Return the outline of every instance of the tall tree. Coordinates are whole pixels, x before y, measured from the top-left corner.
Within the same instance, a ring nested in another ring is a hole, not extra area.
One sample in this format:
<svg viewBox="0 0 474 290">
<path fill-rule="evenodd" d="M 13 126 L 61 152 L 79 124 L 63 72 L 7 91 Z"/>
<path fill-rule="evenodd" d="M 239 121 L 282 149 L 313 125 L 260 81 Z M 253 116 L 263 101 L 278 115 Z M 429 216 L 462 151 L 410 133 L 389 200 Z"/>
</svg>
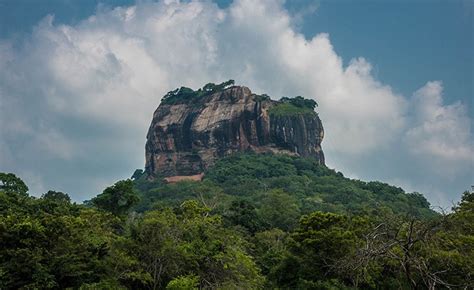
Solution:
<svg viewBox="0 0 474 290">
<path fill-rule="evenodd" d="M 28 188 L 26 184 L 19 178 L 14 174 L 12 173 L 1 173 L 0 171 L 0 191 L 2 191 L 8 194 L 13 194 L 11 193 L 17 194 L 23 196 L 27 196 Z"/>
<path fill-rule="evenodd" d="M 100 194 L 91 200 L 94 205 L 100 209 L 110 212 L 117 216 L 122 216 L 128 212 L 132 206 L 138 203 L 139 199 L 137 192 L 134 190 L 133 181 L 129 179 L 116 182 L 113 186 L 108 187 Z"/>
</svg>

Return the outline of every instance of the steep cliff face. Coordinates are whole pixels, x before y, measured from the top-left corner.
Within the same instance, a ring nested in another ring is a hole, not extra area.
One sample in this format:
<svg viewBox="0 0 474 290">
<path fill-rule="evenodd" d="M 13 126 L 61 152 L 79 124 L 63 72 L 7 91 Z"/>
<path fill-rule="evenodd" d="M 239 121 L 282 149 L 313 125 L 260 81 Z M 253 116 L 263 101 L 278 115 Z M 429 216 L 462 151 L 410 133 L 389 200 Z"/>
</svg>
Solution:
<svg viewBox="0 0 474 290">
<path fill-rule="evenodd" d="M 202 89 L 195 91 L 185 88 L 178 89 L 167 94 L 155 112 L 147 135 L 146 152 L 146 164 L 145 171 L 150 176 L 181 176 L 200 174 L 218 158 L 236 152 L 250 150 L 258 153 L 269 152 L 314 157 L 324 164 L 324 157 L 321 147 L 321 142 L 323 138 L 323 129 L 321 121 L 316 113 L 312 110 L 293 111 L 281 106 L 283 102 L 270 100 L 266 95 L 261 96 L 252 93 L 249 88 L 241 86 L 220 86 L 211 87 L 207 85 Z"/>
</svg>

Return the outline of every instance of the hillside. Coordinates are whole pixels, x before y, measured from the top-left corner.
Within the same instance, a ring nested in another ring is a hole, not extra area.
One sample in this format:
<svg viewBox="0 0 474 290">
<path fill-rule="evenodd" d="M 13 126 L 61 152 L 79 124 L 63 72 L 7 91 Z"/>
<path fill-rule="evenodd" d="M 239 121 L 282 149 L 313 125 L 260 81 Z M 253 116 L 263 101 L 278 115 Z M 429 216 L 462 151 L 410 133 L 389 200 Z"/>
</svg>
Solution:
<svg viewBox="0 0 474 290">
<path fill-rule="evenodd" d="M 322 165 L 315 159 L 284 155 L 247 153 L 240 153 L 220 159 L 216 164 L 208 169 L 202 182 L 185 181 L 174 184 L 168 184 L 165 180 L 148 181 L 145 174 L 135 176 L 136 187 L 141 194 L 141 200 L 137 208 L 139 212 L 147 210 L 158 204 L 165 206 L 175 206 L 187 199 L 208 200 L 212 203 L 213 212 L 221 214 L 226 212 L 230 204 L 237 202 L 246 202 L 255 207 L 257 213 L 267 199 L 282 199 L 291 204 L 295 211 L 292 215 L 291 225 L 295 225 L 301 215 L 317 211 L 340 213 L 345 214 L 376 215 L 386 212 L 393 214 L 410 215 L 425 218 L 436 216 L 435 212 L 431 210 L 428 202 L 420 193 L 406 193 L 403 189 L 379 182 L 367 182 L 345 178 L 341 172 L 337 172 Z M 284 225 L 282 229 L 293 228 L 289 225 Z"/>
</svg>

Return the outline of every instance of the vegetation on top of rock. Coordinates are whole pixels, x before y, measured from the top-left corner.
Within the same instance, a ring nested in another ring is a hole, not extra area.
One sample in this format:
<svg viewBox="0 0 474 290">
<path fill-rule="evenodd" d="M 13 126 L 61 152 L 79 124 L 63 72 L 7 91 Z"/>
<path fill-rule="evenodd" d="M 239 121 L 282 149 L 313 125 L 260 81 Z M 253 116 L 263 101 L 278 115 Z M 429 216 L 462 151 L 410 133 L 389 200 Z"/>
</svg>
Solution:
<svg viewBox="0 0 474 290">
<path fill-rule="evenodd" d="M 286 97 L 282 97 L 279 102 L 269 110 L 270 115 L 279 117 L 284 116 L 307 115 L 313 115 L 318 114 L 314 110 L 318 105 L 316 101 L 310 99 L 306 99 L 300 96 L 297 96 L 292 98 Z"/>
<path fill-rule="evenodd" d="M 271 99 L 270 96 L 269 96 L 266 94 L 262 94 L 260 95 L 255 95 L 255 101 L 259 102 L 268 101 Z"/>
<path fill-rule="evenodd" d="M 161 103 L 163 104 L 170 105 L 187 102 L 204 97 L 211 94 L 221 91 L 229 87 L 234 85 L 235 81 L 233 80 L 229 80 L 219 84 L 210 83 L 206 84 L 203 88 L 201 88 L 196 91 L 190 88 L 186 87 L 181 87 L 169 92 L 162 98 Z"/>
</svg>

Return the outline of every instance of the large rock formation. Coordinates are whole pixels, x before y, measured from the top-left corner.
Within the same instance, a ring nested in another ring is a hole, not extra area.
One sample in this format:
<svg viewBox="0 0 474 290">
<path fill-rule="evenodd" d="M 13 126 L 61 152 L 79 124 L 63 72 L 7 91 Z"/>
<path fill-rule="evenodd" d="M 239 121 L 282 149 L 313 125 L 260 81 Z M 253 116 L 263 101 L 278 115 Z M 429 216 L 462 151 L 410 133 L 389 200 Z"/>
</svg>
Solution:
<svg viewBox="0 0 474 290">
<path fill-rule="evenodd" d="M 159 176 L 184 176 L 200 174 L 218 158 L 236 152 L 245 151 L 282 153 L 315 158 L 324 165 L 324 157 L 321 147 L 323 136 L 322 122 L 314 111 L 315 102 L 298 97 L 294 99 L 284 98 L 280 101 L 271 100 L 268 96 L 253 94 L 248 87 L 232 86 L 233 80 L 219 85 L 209 84 L 197 91 L 184 87 L 168 93 L 155 112 L 147 135 L 146 152 L 146 172 L 150 177 Z"/>
</svg>

